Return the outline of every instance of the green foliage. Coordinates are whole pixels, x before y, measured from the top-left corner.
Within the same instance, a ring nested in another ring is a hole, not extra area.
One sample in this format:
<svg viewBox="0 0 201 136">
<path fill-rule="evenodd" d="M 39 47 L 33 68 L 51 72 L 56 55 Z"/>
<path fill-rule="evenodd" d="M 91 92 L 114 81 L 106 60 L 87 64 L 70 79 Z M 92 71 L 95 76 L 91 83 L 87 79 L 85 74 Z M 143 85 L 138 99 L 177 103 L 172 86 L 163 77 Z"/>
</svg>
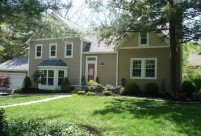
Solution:
<svg viewBox="0 0 201 136">
<path fill-rule="evenodd" d="M 23 88 L 27 89 L 31 87 L 29 86 L 32 86 L 32 82 L 30 78 L 31 77 L 26 76 L 24 79 L 23 84 Z"/>
<path fill-rule="evenodd" d="M 100 83 L 100 80 L 98 76 L 97 76 L 95 81 L 98 83 Z"/>
<path fill-rule="evenodd" d="M 4 109 L 0 108 L 0 132 L 1 136 L 9 136 L 8 133 L 8 128 L 7 123 L 5 119 L 6 117 L 5 118 L 5 113 Z"/>
<path fill-rule="evenodd" d="M 127 82 L 125 78 L 122 78 L 121 81 L 121 86 L 126 87 Z"/>
<path fill-rule="evenodd" d="M 93 92 L 87 92 L 87 96 L 95 96 L 95 93 Z"/>
<path fill-rule="evenodd" d="M 81 83 L 82 85 L 86 85 L 86 81 L 85 76 L 82 76 L 82 82 Z"/>
<path fill-rule="evenodd" d="M 61 93 L 62 90 L 58 88 L 55 89 L 51 91 L 54 93 Z"/>
<path fill-rule="evenodd" d="M 40 79 L 42 76 L 42 75 L 41 71 L 37 70 L 35 70 L 32 76 L 32 79 L 34 83 L 40 83 Z"/>
<path fill-rule="evenodd" d="M 120 91 L 121 96 L 122 95 L 125 94 L 125 90 L 126 92 L 125 87 L 121 86 L 119 91 Z"/>
<path fill-rule="evenodd" d="M 191 81 L 184 81 L 182 84 L 182 93 L 183 93 L 185 97 L 192 97 L 192 95 L 195 91 L 196 88 L 195 87 Z"/>
<path fill-rule="evenodd" d="M 61 83 L 61 90 L 65 91 L 66 92 L 70 92 L 71 91 L 70 88 L 70 82 L 66 76 L 63 81 Z"/>
<path fill-rule="evenodd" d="M 96 81 L 92 80 L 89 81 L 90 86 L 88 87 L 89 91 L 94 92 L 95 92 L 97 88 L 99 85 Z"/>
<path fill-rule="evenodd" d="M 86 92 L 81 90 L 77 92 L 79 95 L 84 95 L 85 93 Z"/>
<path fill-rule="evenodd" d="M 18 87 L 17 89 L 16 87 L 15 93 L 20 93 L 24 90 L 22 88 Z"/>
<path fill-rule="evenodd" d="M 8 124 L 9 126 L 10 135 L 15 136 L 30 136 L 28 135 L 37 136 L 90 136 L 91 134 L 86 130 L 82 128 L 75 124 L 71 123 L 64 122 L 58 121 L 39 120 L 38 120 L 31 120 L 27 121 L 13 121 Z"/>
<path fill-rule="evenodd" d="M 104 90 L 111 91 L 113 91 L 115 89 L 113 85 L 109 84 L 107 84 L 104 86 Z"/>
<path fill-rule="evenodd" d="M 138 84 L 133 82 L 130 82 L 129 84 L 128 82 L 125 93 L 129 95 L 133 95 L 139 93 L 139 91 L 140 89 Z"/>
<path fill-rule="evenodd" d="M 148 94 L 158 94 L 159 90 L 159 86 L 155 83 L 152 82 L 145 84 L 145 92 Z"/>
<path fill-rule="evenodd" d="M 98 85 L 97 86 L 95 90 L 98 92 L 102 92 L 104 89 L 104 87 L 100 84 Z"/>
<path fill-rule="evenodd" d="M 103 95 L 107 96 L 111 96 L 112 94 L 112 92 L 110 91 L 105 90 L 104 92 L 103 90 Z"/>
</svg>

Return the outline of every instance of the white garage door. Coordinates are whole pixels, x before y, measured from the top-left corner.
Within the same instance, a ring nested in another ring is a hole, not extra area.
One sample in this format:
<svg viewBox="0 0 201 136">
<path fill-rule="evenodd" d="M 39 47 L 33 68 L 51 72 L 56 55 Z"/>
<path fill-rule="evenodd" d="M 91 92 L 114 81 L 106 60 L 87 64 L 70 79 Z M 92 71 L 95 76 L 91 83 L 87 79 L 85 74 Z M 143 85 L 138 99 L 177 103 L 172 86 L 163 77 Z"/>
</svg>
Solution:
<svg viewBox="0 0 201 136">
<path fill-rule="evenodd" d="M 26 75 L 25 73 L 10 73 L 0 72 L 0 75 L 10 75 L 11 79 L 11 84 L 10 89 L 12 90 L 18 88 L 18 87 L 22 87 L 23 81 Z"/>
</svg>

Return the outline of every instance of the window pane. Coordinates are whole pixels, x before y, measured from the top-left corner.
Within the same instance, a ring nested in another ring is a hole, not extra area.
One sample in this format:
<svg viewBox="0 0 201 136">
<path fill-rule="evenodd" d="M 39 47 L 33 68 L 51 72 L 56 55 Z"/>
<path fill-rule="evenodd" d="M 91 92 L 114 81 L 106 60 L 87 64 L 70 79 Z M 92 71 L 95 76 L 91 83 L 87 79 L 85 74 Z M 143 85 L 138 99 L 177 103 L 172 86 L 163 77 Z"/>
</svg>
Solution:
<svg viewBox="0 0 201 136">
<path fill-rule="evenodd" d="M 146 72 L 145 76 L 148 77 L 155 77 L 155 60 L 146 60 L 146 68 L 145 72 Z"/>
<path fill-rule="evenodd" d="M 141 44 L 147 44 L 147 32 L 141 32 Z"/>
<path fill-rule="evenodd" d="M 41 78 L 41 85 L 46 85 L 47 78 Z"/>
<path fill-rule="evenodd" d="M 96 57 L 88 57 L 87 60 L 91 61 L 95 61 L 96 59 Z"/>
<path fill-rule="evenodd" d="M 141 68 L 142 62 L 141 60 L 135 60 L 133 61 L 133 65 L 132 76 L 135 77 L 141 77 L 141 70 L 142 72 Z"/>
<path fill-rule="evenodd" d="M 51 48 L 51 50 L 56 50 L 56 46 L 54 45 L 52 45 Z"/>
<path fill-rule="evenodd" d="M 59 74 L 58 72 L 59 77 L 63 78 L 64 76 L 64 71 L 63 70 L 59 70 Z"/>
<path fill-rule="evenodd" d="M 41 56 L 41 52 L 37 51 L 37 57 L 40 57 Z"/>
<path fill-rule="evenodd" d="M 67 44 L 66 47 L 66 56 L 71 56 L 72 52 L 72 44 Z"/>
<path fill-rule="evenodd" d="M 54 71 L 53 70 L 49 70 L 48 73 L 48 77 L 54 77 Z"/>
<path fill-rule="evenodd" d="M 66 52 L 66 56 L 71 56 L 71 50 L 67 50 Z"/>
<path fill-rule="evenodd" d="M 54 79 L 52 78 L 48 78 L 48 85 L 53 85 Z"/>
<path fill-rule="evenodd" d="M 41 46 L 37 46 L 37 51 L 41 51 Z"/>
<path fill-rule="evenodd" d="M 55 51 L 51 51 L 51 56 L 55 56 Z"/>
</svg>

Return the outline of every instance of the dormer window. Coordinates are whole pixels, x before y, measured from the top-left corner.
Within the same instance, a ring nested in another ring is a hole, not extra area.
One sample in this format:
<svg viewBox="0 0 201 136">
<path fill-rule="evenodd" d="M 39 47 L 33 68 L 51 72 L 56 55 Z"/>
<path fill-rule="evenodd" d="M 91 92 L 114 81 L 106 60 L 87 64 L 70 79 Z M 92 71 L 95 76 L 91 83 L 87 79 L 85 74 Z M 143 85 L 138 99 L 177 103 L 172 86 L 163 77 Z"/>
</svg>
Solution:
<svg viewBox="0 0 201 136">
<path fill-rule="evenodd" d="M 57 44 L 55 43 L 51 43 L 49 46 L 49 58 L 56 58 L 57 56 Z"/>
<path fill-rule="evenodd" d="M 65 52 L 64 55 L 65 53 L 65 58 L 72 58 L 73 56 L 73 43 L 66 43 L 65 46 Z"/>
<path fill-rule="evenodd" d="M 37 59 L 41 59 L 42 57 L 42 44 L 37 44 L 35 47 L 35 58 Z"/>
<path fill-rule="evenodd" d="M 140 32 L 140 45 L 148 45 L 149 43 L 149 33 L 147 32 Z"/>
</svg>

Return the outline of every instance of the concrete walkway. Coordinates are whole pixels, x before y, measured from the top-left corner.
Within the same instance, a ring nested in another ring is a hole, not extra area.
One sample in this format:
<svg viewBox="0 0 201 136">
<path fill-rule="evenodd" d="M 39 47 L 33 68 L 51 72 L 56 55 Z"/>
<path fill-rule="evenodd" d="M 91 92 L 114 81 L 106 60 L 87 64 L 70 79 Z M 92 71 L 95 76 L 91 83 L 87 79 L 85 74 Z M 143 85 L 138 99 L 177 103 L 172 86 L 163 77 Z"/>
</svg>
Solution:
<svg viewBox="0 0 201 136">
<path fill-rule="evenodd" d="M 57 96 L 52 98 L 48 98 L 40 100 L 38 100 L 27 102 L 15 104 L 8 105 L 2 106 L 0 106 L 0 108 L 14 107 L 17 106 L 28 105 L 37 103 L 46 102 L 53 100 L 67 97 L 71 97 L 71 95 L 63 95 L 61 96 Z"/>
</svg>

